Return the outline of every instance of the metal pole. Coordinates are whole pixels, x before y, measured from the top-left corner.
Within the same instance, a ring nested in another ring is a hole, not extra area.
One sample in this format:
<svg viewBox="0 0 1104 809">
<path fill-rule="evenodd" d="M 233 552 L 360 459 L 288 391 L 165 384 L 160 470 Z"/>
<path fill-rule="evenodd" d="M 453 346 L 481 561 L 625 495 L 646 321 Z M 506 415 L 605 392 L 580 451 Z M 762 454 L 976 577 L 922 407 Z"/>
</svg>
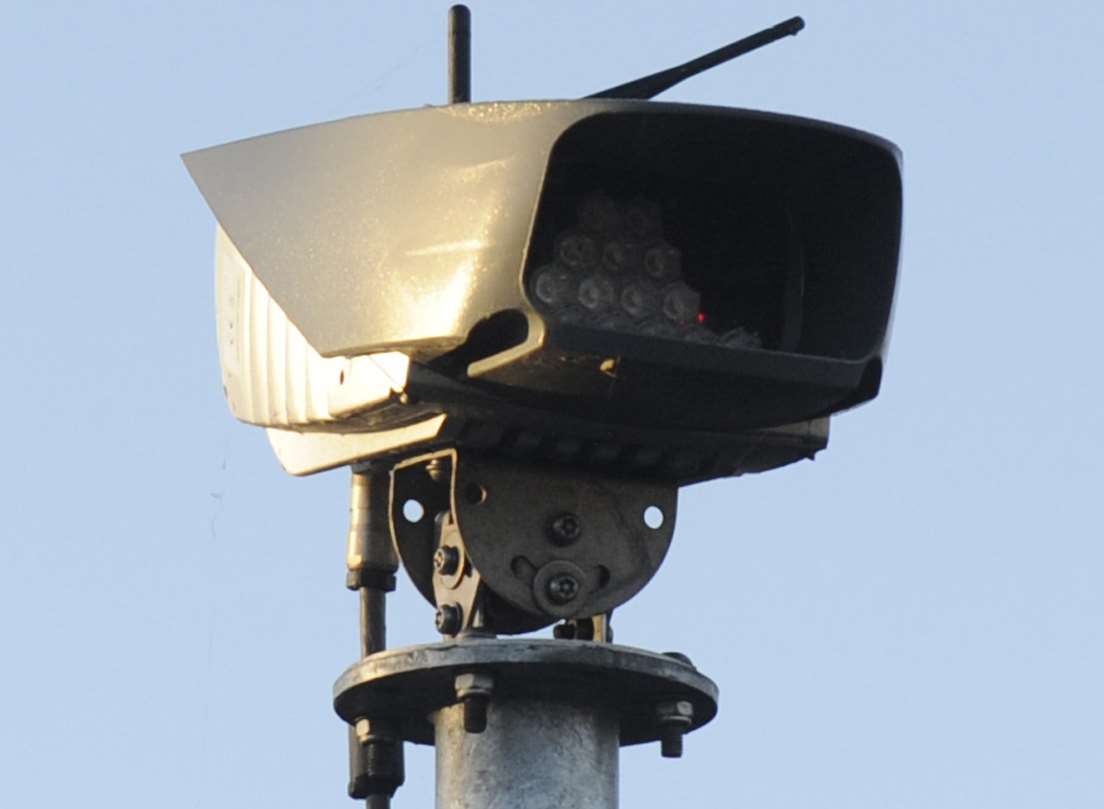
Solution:
<svg viewBox="0 0 1104 809">
<path fill-rule="evenodd" d="M 523 809 L 616 809 L 618 802 L 619 721 L 613 713 L 598 707 L 527 699 L 495 699 L 490 702 L 486 729 L 477 734 L 464 731 L 464 705 L 455 705 L 441 709 L 434 715 L 436 758 L 436 809 L 486 809 L 493 806 Z"/>
<path fill-rule="evenodd" d="M 465 5 L 453 5 L 449 11 L 449 103 L 465 103 L 471 100 L 471 12 Z"/>
</svg>

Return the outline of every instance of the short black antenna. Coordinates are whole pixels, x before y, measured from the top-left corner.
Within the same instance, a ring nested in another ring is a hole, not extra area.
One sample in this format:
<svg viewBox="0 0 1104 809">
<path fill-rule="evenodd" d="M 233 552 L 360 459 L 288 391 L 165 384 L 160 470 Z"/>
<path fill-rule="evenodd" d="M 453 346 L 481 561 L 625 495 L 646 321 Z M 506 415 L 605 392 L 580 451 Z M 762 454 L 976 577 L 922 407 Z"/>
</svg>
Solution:
<svg viewBox="0 0 1104 809">
<path fill-rule="evenodd" d="M 771 27 L 763 30 L 680 65 L 592 94 L 587 98 L 650 99 L 688 78 L 787 36 L 795 35 L 805 27 L 802 17 L 794 17 Z"/>
<path fill-rule="evenodd" d="M 450 7 L 448 16 L 449 24 L 448 36 L 449 50 L 449 87 L 448 92 L 449 104 L 471 102 L 471 13 L 467 6 L 458 4 Z"/>
</svg>

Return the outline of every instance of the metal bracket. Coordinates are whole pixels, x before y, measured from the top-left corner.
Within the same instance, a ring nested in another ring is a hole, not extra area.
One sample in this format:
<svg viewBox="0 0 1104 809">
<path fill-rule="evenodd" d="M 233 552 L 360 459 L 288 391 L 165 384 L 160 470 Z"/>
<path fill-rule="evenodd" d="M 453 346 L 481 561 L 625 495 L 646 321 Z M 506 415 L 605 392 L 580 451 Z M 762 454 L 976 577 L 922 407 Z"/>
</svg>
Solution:
<svg viewBox="0 0 1104 809">
<path fill-rule="evenodd" d="M 443 635 L 450 636 L 483 629 L 485 622 L 483 603 L 484 589 L 481 575 L 472 566 L 462 537 L 451 512 L 441 512 L 436 516 L 435 534 L 439 537 L 433 559 L 434 572 L 432 581 L 434 600 L 437 606 L 437 628 Z"/>
<path fill-rule="evenodd" d="M 419 592 L 436 606 L 454 605 L 464 612 L 445 621 L 452 634 L 475 628 L 502 635 L 527 632 L 561 619 L 580 619 L 605 615 L 635 595 L 656 573 L 668 549 L 676 520 L 677 490 L 674 485 L 568 474 L 554 468 L 465 455 L 451 449 L 411 458 L 395 466 L 391 476 L 390 521 L 397 553 Z"/>
</svg>

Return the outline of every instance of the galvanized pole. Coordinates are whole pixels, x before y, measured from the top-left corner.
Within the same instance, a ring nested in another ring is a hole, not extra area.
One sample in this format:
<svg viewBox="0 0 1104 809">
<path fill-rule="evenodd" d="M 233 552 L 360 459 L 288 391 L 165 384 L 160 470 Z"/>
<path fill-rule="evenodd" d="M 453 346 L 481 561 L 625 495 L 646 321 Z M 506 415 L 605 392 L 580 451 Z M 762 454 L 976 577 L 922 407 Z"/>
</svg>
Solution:
<svg viewBox="0 0 1104 809">
<path fill-rule="evenodd" d="M 436 780 L 436 809 L 485 809 L 492 806 L 528 809 L 616 809 L 618 800 L 619 721 L 613 712 L 596 707 L 528 699 L 504 699 L 491 701 L 486 729 L 478 734 L 465 731 L 463 705 L 455 705 L 441 709 L 435 714 Z"/>
</svg>

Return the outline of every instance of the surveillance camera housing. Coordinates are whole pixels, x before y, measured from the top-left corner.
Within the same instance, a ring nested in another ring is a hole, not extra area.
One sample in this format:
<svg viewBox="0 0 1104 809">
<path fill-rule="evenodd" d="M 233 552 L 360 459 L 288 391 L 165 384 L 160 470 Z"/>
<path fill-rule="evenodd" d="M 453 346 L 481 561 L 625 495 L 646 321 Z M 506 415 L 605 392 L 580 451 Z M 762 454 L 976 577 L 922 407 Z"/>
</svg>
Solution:
<svg viewBox="0 0 1104 809">
<path fill-rule="evenodd" d="M 447 446 L 600 467 L 610 472 L 682 483 L 774 467 L 810 456 L 827 443 L 827 416 L 873 398 L 878 393 L 892 313 L 901 225 L 901 181 L 898 149 L 876 136 L 821 122 L 736 109 L 590 98 L 582 101 L 463 104 L 363 116 L 259 137 L 187 154 L 184 160 L 216 216 L 217 313 L 224 386 L 235 416 L 266 427 L 285 469 L 301 474 L 347 463 Z"/>
</svg>

